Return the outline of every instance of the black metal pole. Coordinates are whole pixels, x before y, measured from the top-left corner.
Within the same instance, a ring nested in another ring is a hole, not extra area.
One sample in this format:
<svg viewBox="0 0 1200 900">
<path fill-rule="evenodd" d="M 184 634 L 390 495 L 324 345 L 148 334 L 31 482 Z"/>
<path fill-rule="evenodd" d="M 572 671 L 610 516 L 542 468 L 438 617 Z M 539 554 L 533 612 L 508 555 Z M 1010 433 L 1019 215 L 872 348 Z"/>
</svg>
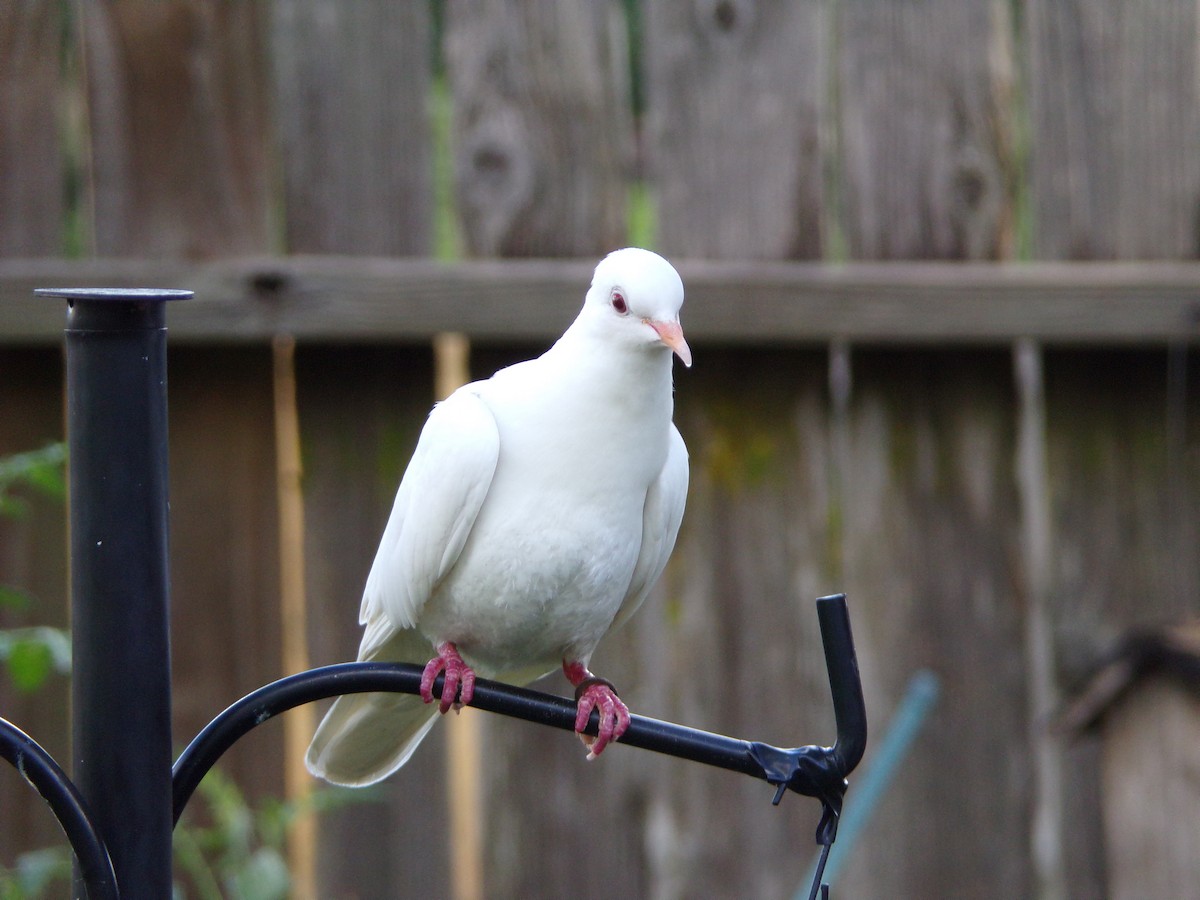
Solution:
<svg viewBox="0 0 1200 900">
<path fill-rule="evenodd" d="M 168 576 L 166 344 L 164 301 L 191 296 L 191 292 L 138 289 L 42 289 L 38 294 L 68 299 L 66 350 L 73 664 L 72 709 L 74 777 L 111 856 L 121 892 L 126 897 L 166 898 L 171 895 L 171 762 Z M 75 893 L 83 890 L 77 873 Z"/>
</svg>

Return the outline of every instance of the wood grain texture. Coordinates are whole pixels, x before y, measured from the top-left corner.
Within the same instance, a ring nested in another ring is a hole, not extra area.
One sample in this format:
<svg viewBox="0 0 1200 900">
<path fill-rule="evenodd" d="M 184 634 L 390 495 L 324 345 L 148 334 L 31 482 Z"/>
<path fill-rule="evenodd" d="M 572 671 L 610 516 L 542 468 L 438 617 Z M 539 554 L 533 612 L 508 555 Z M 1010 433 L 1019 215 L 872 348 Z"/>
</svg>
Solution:
<svg viewBox="0 0 1200 900">
<path fill-rule="evenodd" d="M 175 737 L 184 744 L 225 707 L 248 692 L 283 675 L 280 652 L 278 521 L 272 417 L 271 357 L 269 347 L 228 348 L 217 353 L 179 347 L 171 348 L 169 366 L 170 422 L 173 716 Z M 220 766 L 252 798 L 283 796 L 282 729 L 266 727 L 254 732 L 222 758 Z"/>
<path fill-rule="evenodd" d="M 54 256 L 62 252 L 65 208 L 62 143 L 59 125 L 61 44 L 63 5 L 52 0 L 26 0 L 0 5 L 0 256 Z"/>
<path fill-rule="evenodd" d="M 543 0 L 453 0 L 446 5 L 446 62 L 454 99 L 454 147 L 457 199 L 468 252 L 476 256 L 598 256 L 624 244 L 625 170 L 632 152 L 626 48 L 619 2 L 612 0 L 583 4 Z"/>
<path fill-rule="evenodd" d="M 1010 257 L 1013 225 L 1013 93 L 1014 63 L 1007 4 L 998 0 L 926 0 L 881 5 L 870 0 L 847 0 L 836 7 L 838 153 L 835 165 L 840 186 L 841 222 L 847 253 L 851 259 L 994 259 Z"/>
<path fill-rule="evenodd" d="M 354 660 L 362 632 L 357 620 L 363 587 L 398 486 L 433 398 L 432 355 L 428 346 L 357 348 L 299 347 L 296 360 L 305 479 L 307 578 L 310 653 L 314 666 Z M 444 839 L 445 777 L 445 733 L 437 728 L 401 773 L 371 792 L 340 791 L 344 802 L 319 816 L 319 873 L 322 897 L 450 896 L 449 858 Z"/>
<path fill-rule="evenodd" d="M 678 550 L 654 599 L 597 652 L 595 669 L 616 682 L 636 712 L 783 745 L 830 741 L 832 730 L 812 598 L 839 589 L 848 591 L 872 729 L 880 736 L 911 672 L 926 666 L 941 676 L 944 696 L 835 889 L 857 896 L 1024 896 L 1033 884 L 1026 832 L 1030 796 L 1019 506 L 1015 472 L 1016 400 L 1008 349 L 851 348 L 843 432 L 826 390 L 828 361 L 816 347 L 711 347 L 677 378 L 677 417 L 692 454 L 692 489 Z M 588 765 L 575 738 L 488 716 L 484 723 L 489 839 L 487 885 L 498 896 L 558 896 L 581 877 L 645 896 L 791 896 L 806 867 L 817 804 L 790 796 L 775 810 L 762 783 L 621 748 Z M 1062 679 L 1082 669 L 1107 634 L 1192 613 L 1199 560 L 1174 550 L 1197 534 L 1196 504 L 1173 505 L 1172 494 L 1200 490 L 1195 465 L 1169 466 L 1168 450 L 1193 463 L 1200 442 L 1197 376 L 1188 376 L 1183 431 L 1168 426 L 1165 349 L 1049 349 L 1045 360 L 1047 474 L 1056 544 L 1051 558 L 1052 626 Z M 278 674 L 269 359 L 267 346 L 182 346 L 171 351 L 172 501 L 177 735 L 182 740 L 233 699 Z M 352 658 L 359 636 L 355 615 L 364 577 L 433 390 L 429 345 L 302 345 L 297 356 L 306 495 L 310 637 L 316 665 Z M 369 801 L 323 814 L 322 895 L 446 894 L 445 844 L 428 817 L 444 803 L 444 741 L 436 733 L 408 767 Z M 61 426 L 61 369 L 57 351 L 6 349 L 0 434 L 41 421 L 51 432 Z M 1099 787 L 1083 785 L 1069 797 L 1068 876 L 1077 896 L 1102 896 Z M 252 796 L 278 791 L 279 729 L 267 725 L 238 745 L 225 764 Z M 62 578 L 62 542 L 0 528 L 0 560 L 17 559 L 45 585 Z M 537 352 L 537 344 L 508 343 L 476 350 L 477 374 Z M 1071 749 L 1067 764 L 1097 774 L 1097 749 Z M 567 694 L 567 684 L 555 676 L 544 687 Z M 22 724 L 41 720 L 19 708 Z"/>
<path fill-rule="evenodd" d="M 117 4 L 80 5 L 87 68 L 95 249 L 101 255 L 201 258 L 233 253 L 262 252 L 268 249 L 266 102 L 262 13 L 266 6 L 205 0 L 133 0 Z"/>
<path fill-rule="evenodd" d="M 1026 852 L 996 853 L 988 847 L 1027 847 L 1027 810 L 1031 796 L 1024 705 L 1026 675 L 1022 647 L 1022 605 L 1014 570 L 1017 512 L 1013 476 L 1013 407 L 1008 354 L 997 351 L 922 352 L 853 350 L 854 390 L 848 414 L 848 456 L 836 463 L 844 469 L 844 589 L 849 593 L 875 748 L 910 676 L 920 668 L 932 670 L 943 683 L 940 700 L 862 839 L 853 863 L 836 886 L 847 896 L 1030 896 L 1030 864 Z"/>
<path fill-rule="evenodd" d="M 1200 252 L 1200 139 L 1200 89 L 1195 48 L 1200 25 L 1196 4 L 1182 0 L 1097 4 L 1075 0 L 1031 0 L 1026 10 L 1030 73 L 1028 105 L 1031 113 L 1030 178 L 1035 256 L 1056 259 L 1195 259 Z"/>
<path fill-rule="evenodd" d="M 687 2 L 645 4 L 646 30 L 642 51 L 648 98 L 647 151 L 658 201 L 659 223 L 658 246 L 668 254 L 711 259 L 815 259 L 826 253 L 824 167 L 828 141 L 829 89 L 828 4 L 807 0 L 787 4 L 749 0 L 691 0 Z"/>
<path fill-rule="evenodd" d="M 424 255 L 432 250 L 431 131 L 428 116 L 430 81 L 429 11 L 427 3 L 338 2 L 334 0 L 306 0 L 271 4 L 271 36 L 276 135 L 283 180 L 286 246 L 291 252 L 363 255 Z"/>
<path fill-rule="evenodd" d="M 1121 900 L 1149 897 L 1185 897 L 1195 892 L 1196 859 L 1200 856 L 1200 791 L 1195 778 L 1195 752 L 1200 743 L 1200 701 L 1188 687 L 1167 679 L 1155 678 L 1136 684 L 1128 697 L 1107 713 L 1102 731 L 1102 767 L 1105 798 L 1103 816 L 1108 852 L 1109 898 Z M 1147 765 L 1146 749 L 1152 749 L 1155 763 Z"/>
<path fill-rule="evenodd" d="M 1005 344 L 1025 335 L 1051 343 L 1098 345 L 1193 343 L 1200 337 L 1200 267 L 1189 263 L 1035 264 L 935 264 L 913 263 L 825 265 L 798 263 L 676 260 L 688 293 L 681 317 L 690 342 L 777 345 L 836 340 L 892 344 Z M 204 263 L 134 260 L 0 260 L 0 335 L 10 343 L 59 343 L 63 319 L 59 305 L 31 298 L 33 288 L 76 284 L 187 287 L 197 298 L 173 307 L 168 317 L 173 342 L 264 342 L 283 330 L 302 340 L 365 342 L 427 340 L 441 331 L 460 331 L 485 342 L 544 341 L 557 337 L 577 314 L 595 260 L 505 260 L 444 264 L 426 260 L 331 257 L 233 258 Z"/>
</svg>

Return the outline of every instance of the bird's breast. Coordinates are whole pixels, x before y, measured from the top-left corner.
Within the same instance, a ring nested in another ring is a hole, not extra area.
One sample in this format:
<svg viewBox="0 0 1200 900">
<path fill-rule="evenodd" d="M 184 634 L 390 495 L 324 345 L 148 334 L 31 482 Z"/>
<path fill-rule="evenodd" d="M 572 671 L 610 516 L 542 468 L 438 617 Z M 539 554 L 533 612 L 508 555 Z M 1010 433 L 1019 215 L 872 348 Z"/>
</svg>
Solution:
<svg viewBox="0 0 1200 900">
<path fill-rule="evenodd" d="M 432 641 L 452 640 L 483 669 L 498 674 L 540 662 L 552 667 L 565 656 L 587 656 L 610 626 L 627 591 L 638 556 L 645 492 L 617 491 L 586 496 L 553 479 L 535 489 L 527 487 L 516 496 L 505 496 L 518 486 L 494 484 L 460 558 L 447 578 L 436 588 L 420 625 Z"/>
</svg>

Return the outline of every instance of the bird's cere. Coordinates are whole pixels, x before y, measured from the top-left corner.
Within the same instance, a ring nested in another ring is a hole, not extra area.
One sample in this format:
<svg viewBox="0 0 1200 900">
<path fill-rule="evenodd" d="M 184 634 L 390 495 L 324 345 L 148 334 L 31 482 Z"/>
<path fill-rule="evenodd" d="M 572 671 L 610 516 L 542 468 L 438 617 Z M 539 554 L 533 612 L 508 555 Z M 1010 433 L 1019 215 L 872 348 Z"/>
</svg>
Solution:
<svg viewBox="0 0 1200 900">
<path fill-rule="evenodd" d="M 690 349 L 684 337 L 681 325 L 678 321 L 657 321 L 646 318 L 645 323 L 655 330 L 663 343 L 670 348 L 678 356 L 685 366 L 690 368 L 692 364 L 692 357 Z"/>
</svg>

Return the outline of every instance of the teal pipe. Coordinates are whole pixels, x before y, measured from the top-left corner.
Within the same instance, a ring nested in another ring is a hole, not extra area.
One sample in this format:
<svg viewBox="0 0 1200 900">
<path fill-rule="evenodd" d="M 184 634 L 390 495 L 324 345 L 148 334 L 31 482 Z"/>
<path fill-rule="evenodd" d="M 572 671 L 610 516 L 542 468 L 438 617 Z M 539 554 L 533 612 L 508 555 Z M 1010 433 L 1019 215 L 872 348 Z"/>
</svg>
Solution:
<svg viewBox="0 0 1200 900">
<path fill-rule="evenodd" d="M 922 669 L 914 674 L 881 742 L 850 791 L 839 823 L 837 837 L 828 856 L 823 882 L 831 885 L 851 852 L 861 832 L 869 821 L 894 779 L 897 770 L 908 754 L 915 739 L 922 729 L 940 694 L 940 681 L 932 671 Z M 811 884 L 819 860 L 815 856 L 802 885 Z M 801 886 L 794 895 L 794 900 L 807 900 L 809 889 Z"/>
</svg>

